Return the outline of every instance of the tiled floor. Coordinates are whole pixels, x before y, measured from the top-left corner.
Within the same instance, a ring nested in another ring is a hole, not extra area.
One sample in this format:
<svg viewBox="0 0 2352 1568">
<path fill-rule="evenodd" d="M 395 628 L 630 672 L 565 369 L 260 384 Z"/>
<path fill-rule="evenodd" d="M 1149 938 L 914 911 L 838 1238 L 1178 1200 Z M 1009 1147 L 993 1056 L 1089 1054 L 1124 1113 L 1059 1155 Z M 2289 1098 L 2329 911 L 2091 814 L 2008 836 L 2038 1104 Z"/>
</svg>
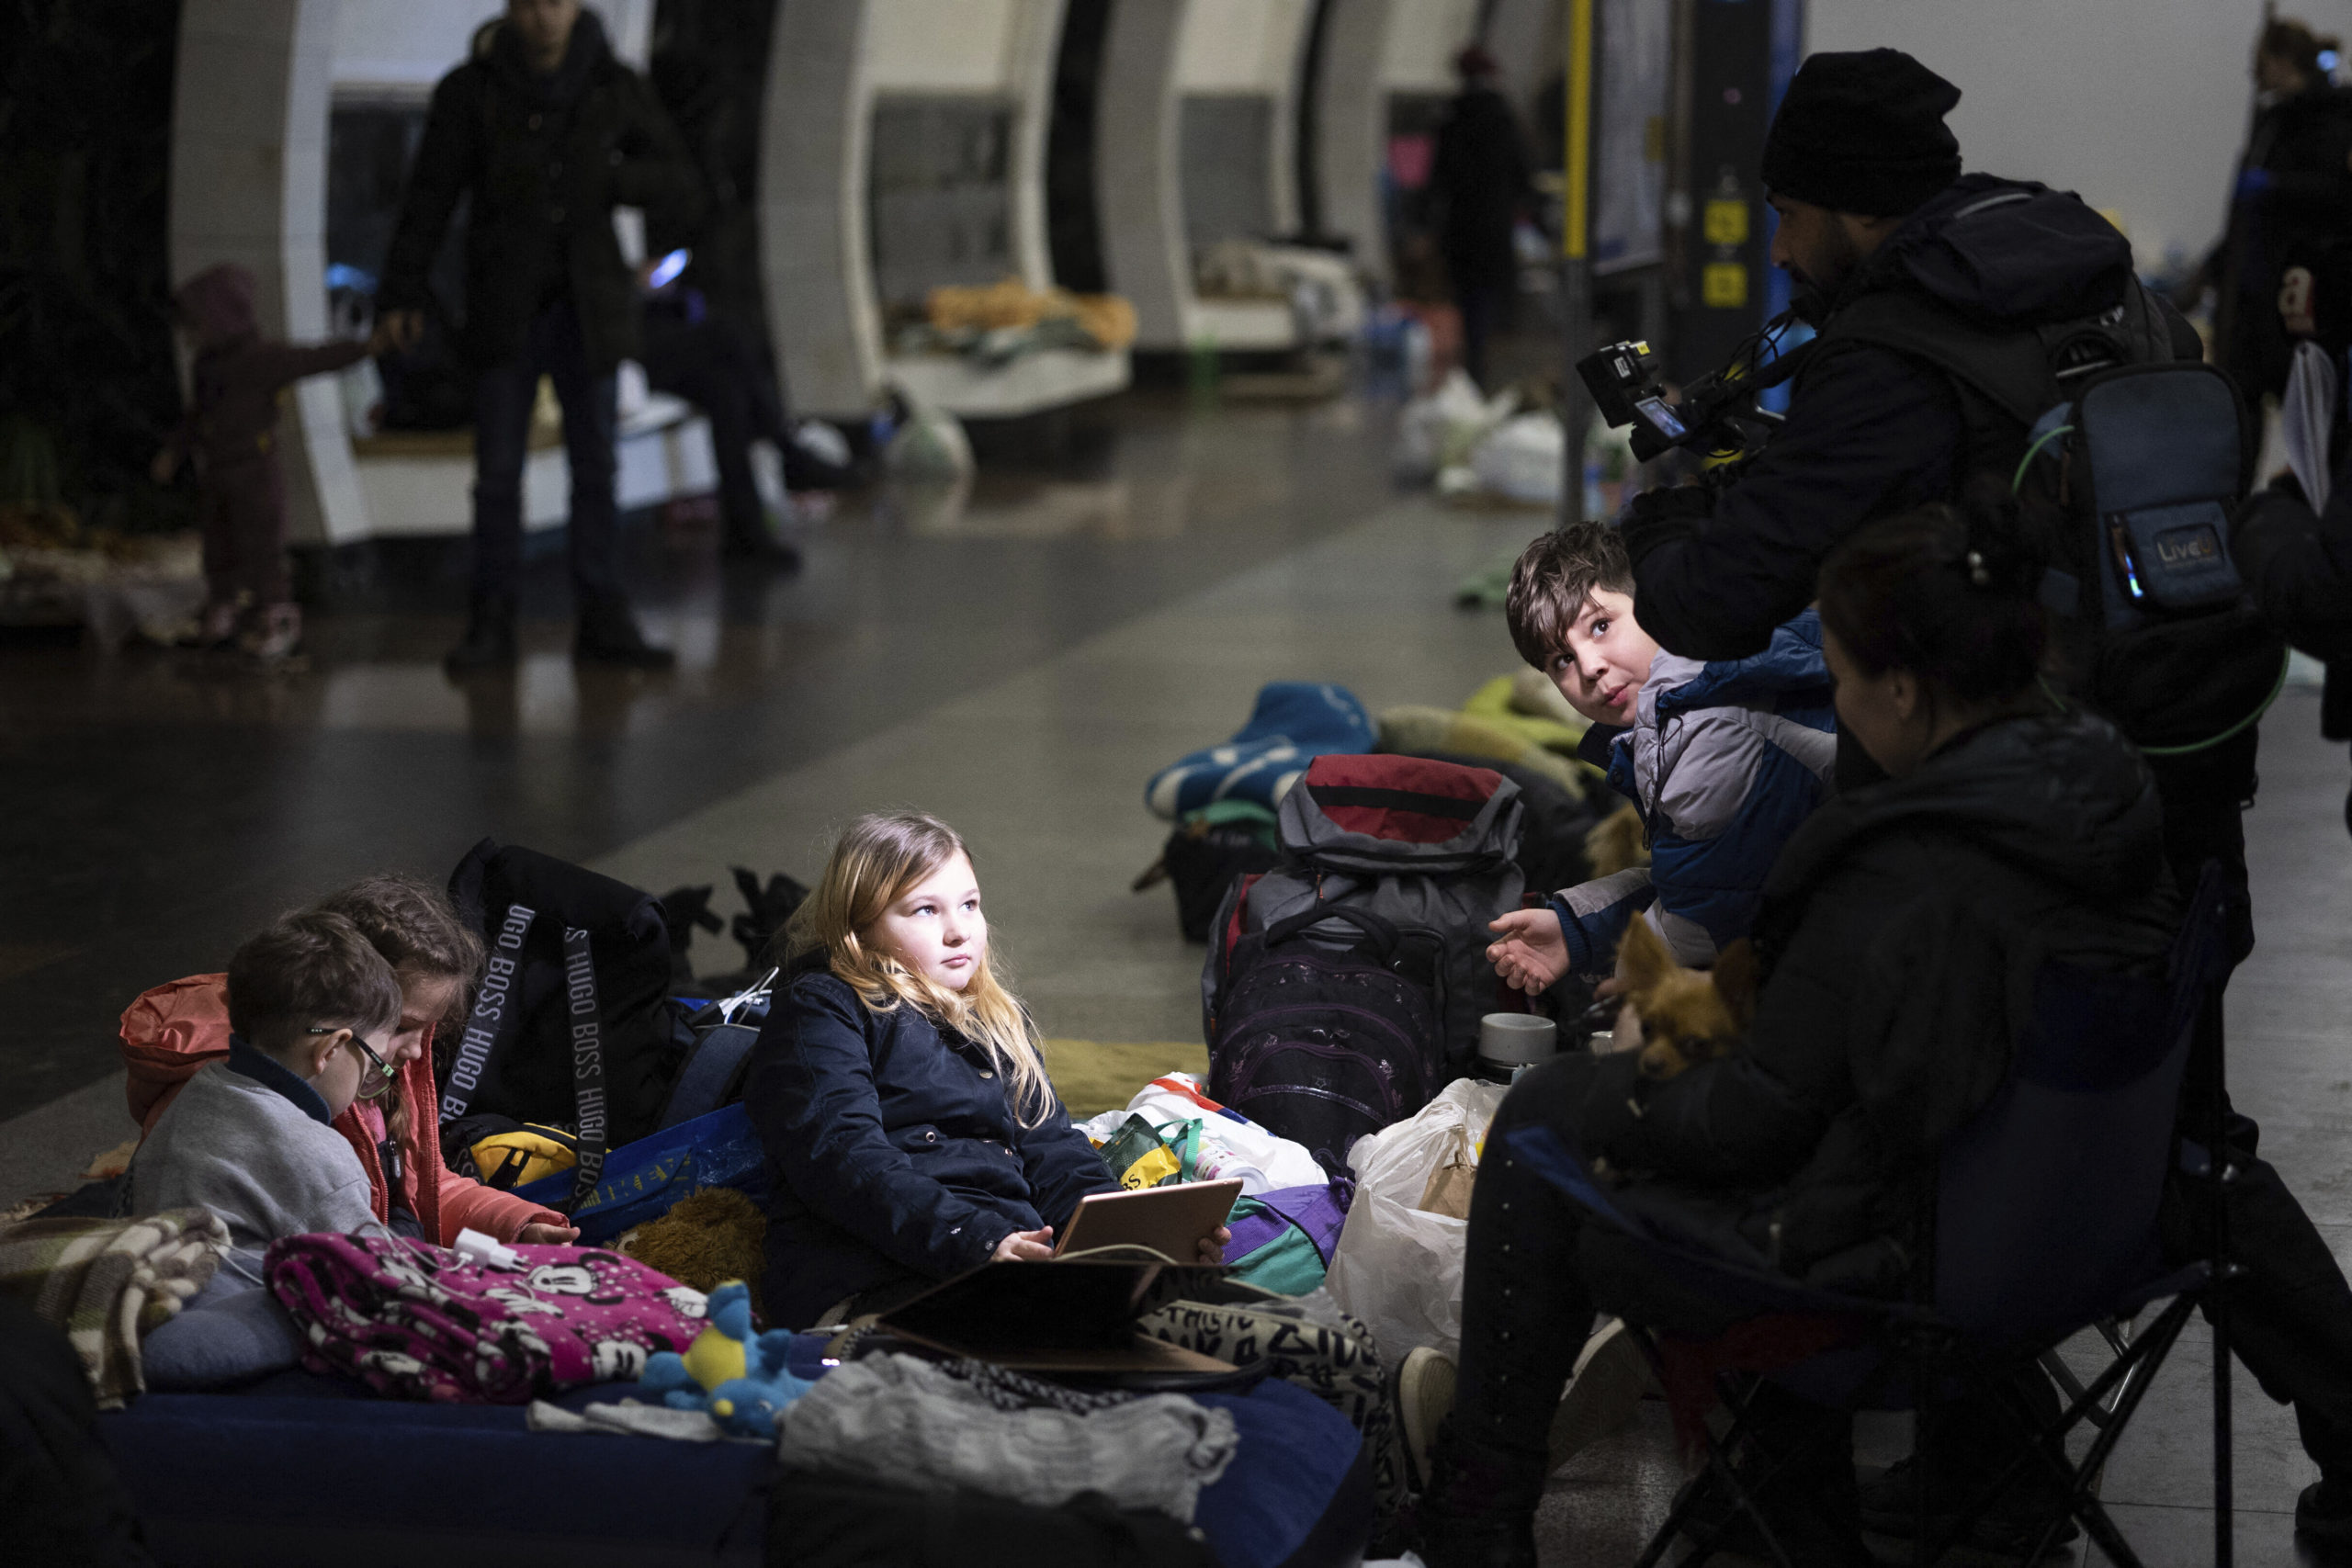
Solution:
<svg viewBox="0 0 2352 1568">
<path fill-rule="evenodd" d="M 1048 1033 L 1133 1042 L 1196 1036 L 1199 950 L 1180 942 L 1168 893 L 1127 891 L 1164 833 L 1140 801 L 1153 768 L 1237 727 L 1265 679 L 1335 679 L 1373 705 L 1457 702 L 1512 660 L 1498 615 L 1454 609 L 1451 583 L 1544 525 L 1537 514 L 1453 512 L 1390 489 L 1384 412 L 1367 404 L 1195 412 L 1174 400 L 1134 397 L 1081 422 L 1059 452 L 1005 458 L 961 505 L 894 500 L 849 508 L 812 536 L 810 570 L 797 581 L 722 577 L 704 542 L 647 544 L 641 559 L 650 622 L 684 654 L 671 681 L 576 677 L 564 655 L 560 573 L 542 573 L 519 677 L 467 691 L 444 682 L 432 660 L 456 630 L 454 582 L 385 588 L 320 620 L 314 670 L 272 682 L 198 678 L 172 660 L 95 661 L 70 651 L 0 649 L 0 843 L 14 896 L 0 911 L 0 1201 L 70 1179 L 72 1163 L 124 1132 L 110 1040 L 114 1014 L 141 986 L 220 963 L 239 935 L 270 912 L 382 863 L 438 874 L 482 833 L 546 847 L 649 888 L 719 880 L 731 863 L 809 874 L 831 825 L 873 806 L 914 803 L 955 821 L 973 840 L 996 934 Z M 2261 947 L 2232 988 L 2233 1092 L 2341 1256 L 2352 1253 L 2352 852 L 2341 817 L 2346 756 L 2317 739 L 2316 698 L 2295 691 L 2266 724 L 2262 803 L 2249 818 Z M 2193 1326 L 2107 1473 L 2103 1493 L 2151 1565 L 2211 1562 L 2204 1329 Z M 1547 1563 L 1629 1563 L 1681 1480 L 1660 1405 L 1555 1478 L 1542 1524 Z M 2236 1385 L 2240 1563 L 2290 1563 L 2293 1497 L 2312 1474 L 2289 1417 L 2241 1375 Z M 1900 1423 L 1868 1433 L 1866 1460 L 1901 1452 Z M 734 967 L 741 951 L 706 938 L 695 953 L 704 967 Z"/>
</svg>

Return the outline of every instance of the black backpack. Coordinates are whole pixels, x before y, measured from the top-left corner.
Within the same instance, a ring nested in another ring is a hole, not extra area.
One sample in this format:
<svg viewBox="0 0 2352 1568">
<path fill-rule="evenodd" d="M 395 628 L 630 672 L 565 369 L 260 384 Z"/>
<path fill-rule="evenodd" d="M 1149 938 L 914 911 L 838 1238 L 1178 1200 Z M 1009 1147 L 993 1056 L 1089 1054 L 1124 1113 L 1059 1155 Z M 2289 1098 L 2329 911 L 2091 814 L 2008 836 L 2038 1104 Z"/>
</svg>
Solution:
<svg viewBox="0 0 2352 1568">
<path fill-rule="evenodd" d="M 469 1016 L 439 1071 L 444 1124 L 483 1113 L 564 1127 L 579 1138 L 574 1200 L 594 1191 L 606 1151 L 655 1131 L 689 1039 L 683 1031 L 684 1012 L 671 1001 L 672 950 L 661 904 L 648 894 L 553 857 L 486 839 L 471 849 L 451 875 L 448 891 L 459 915 L 482 934 L 490 956 Z"/>
<path fill-rule="evenodd" d="M 1304 1145 L 1327 1172 L 1342 1174 L 1350 1144 L 1419 1111 L 1450 1078 L 1437 994 L 1442 949 L 1432 936 L 1401 933 L 1394 924 L 1358 906 L 1317 906 L 1238 938 L 1231 954 L 1231 972 L 1210 1044 L 1209 1096 L 1283 1136 Z M 1337 919 L 1364 934 L 1352 945 L 1339 949 L 1306 936 L 1311 928 Z"/>
<path fill-rule="evenodd" d="M 2188 325 L 2128 274 L 2114 304 L 2090 314 L 2022 326 L 1969 317 L 1923 289 L 1901 286 L 1866 295 L 1840 310 L 1825 329 L 1815 356 L 1841 342 L 1871 343 L 1932 364 L 1951 379 L 1967 431 L 1967 469 L 1998 472 L 2044 523 L 2052 569 L 2041 597 L 2056 617 L 2060 657 L 2075 690 L 2152 756 L 2197 752 L 2237 734 L 2259 717 L 2284 682 L 2286 646 L 2265 623 L 2228 555 L 2228 515 L 2250 485 L 2257 442 L 2244 403 L 2228 374 L 2202 361 Z M 2000 265 L 1998 236 L 2012 209 L 2043 193 L 2016 187 L 1996 191 L 1955 214 L 1913 266 L 1982 271 Z"/>
</svg>

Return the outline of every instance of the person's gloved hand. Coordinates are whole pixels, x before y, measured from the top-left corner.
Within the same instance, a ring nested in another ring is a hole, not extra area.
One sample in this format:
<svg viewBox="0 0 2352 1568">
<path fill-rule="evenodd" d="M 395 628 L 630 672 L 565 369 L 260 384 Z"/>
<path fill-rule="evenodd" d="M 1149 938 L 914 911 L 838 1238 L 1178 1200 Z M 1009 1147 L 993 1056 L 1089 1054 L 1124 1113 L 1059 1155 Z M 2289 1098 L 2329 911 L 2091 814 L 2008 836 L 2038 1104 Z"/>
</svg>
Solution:
<svg viewBox="0 0 2352 1568">
<path fill-rule="evenodd" d="M 1619 530 L 1630 559 L 1636 565 L 1649 553 L 1667 543 L 1690 536 L 1713 512 L 1714 499 L 1713 492 L 1700 486 L 1688 484 L 1650 490 L 1635 496 L 1626 511 Z"/>
<path fill-rule="evenodd" d="M 2240 173 L 2234 193 L 2234 199 L 2241 203 L 2256 202 L 2271 189 L 2275 182 L 2270 171 L 2259 168 L 2248 168 Z"/>
</svg>

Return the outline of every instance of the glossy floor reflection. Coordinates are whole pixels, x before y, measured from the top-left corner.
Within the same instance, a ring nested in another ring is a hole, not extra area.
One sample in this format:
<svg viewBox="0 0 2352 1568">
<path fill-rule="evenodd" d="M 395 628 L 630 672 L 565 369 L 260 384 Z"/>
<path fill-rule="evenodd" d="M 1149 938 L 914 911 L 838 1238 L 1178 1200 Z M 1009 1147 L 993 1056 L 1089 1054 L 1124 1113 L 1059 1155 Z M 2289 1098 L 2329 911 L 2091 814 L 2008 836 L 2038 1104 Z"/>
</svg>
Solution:
<svg viewBox="0 0 2352 1568">
<path fill-rule="evenodd" d="M 805 539 L 808 569 L 794 578 L 721 565 L 709 535 L 633 536 L 630 569 L 648 630 L 679 649 L 681 669 L 664 679 L 572 668 L 567 586 L 560 558 L 535 561 L 526 593 L 525 662 L 513 676 L 449 682 L 436 662 L 462 628 L 462 552 L 386 551 L 384 568 L 356 588 L 336 581 L 312 623 L 311 669 L 263 678 L 164 654 L 99 660 L 71 647 L 0 648 L 0 842 L 13 893 L 0 915 L 0 1118 L 34 1107 L 111 1070 L 113 1021 L 129 996 L 160 978 L 220 966 L 240 935 L 281 908 L 380 865 L 439 875 L 484 833 L 586 861 L 773 773 L 926 712 L 1108 628 L 1357 521 L 1390 499 L 1382 411 L 1351 400 L 1302 409 L 1216 408 L 1140 393 L 1079 414 L 990 466 L 966 494 L 891 489 L 845 506 Z"/>
</svg>

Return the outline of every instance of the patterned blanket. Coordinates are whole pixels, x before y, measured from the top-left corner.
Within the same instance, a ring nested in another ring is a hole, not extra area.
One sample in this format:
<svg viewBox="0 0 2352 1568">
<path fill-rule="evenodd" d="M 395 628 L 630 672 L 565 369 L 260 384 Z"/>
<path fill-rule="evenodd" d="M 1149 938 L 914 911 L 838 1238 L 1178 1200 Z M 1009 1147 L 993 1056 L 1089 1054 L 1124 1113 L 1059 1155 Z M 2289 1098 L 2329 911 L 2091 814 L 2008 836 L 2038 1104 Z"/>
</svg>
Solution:
<svg viewBox="0 0 2352 1568">
<path fill-rule="evenodd" d="M 205 1208 L 189 1207 L 133 1220 L 63 1218 L 28 1220 L 0 1233 L 0 1291 L 28 1304 L 39 1316 L 62 1328 L 81 1359 L 100 1408 L 114 1408 L 144 1387 L 140 1353 L 141 1336 L 172 1317 L 212 1278 L 229 1244 L 225 1224 Z"/>
<path fill-rule="evenodd" d="M 514 1261 L 492 1261 L 390 1235 L 318 1234 L 280 1238 L 269 1246 L 265 1267 L 267 1283 L 302 1336 L 306 1368 L 354 1377 L 382 1395 L 451 1403 L 523 1404 L 563 1390 L 607 1381 L 635 1381 L 652 1351 L 685 1351 L 704 1325 L 705 1296 L 627 1257 L 603 1248 L 524 1245 L 512 1248 Z"/>
</svg>

